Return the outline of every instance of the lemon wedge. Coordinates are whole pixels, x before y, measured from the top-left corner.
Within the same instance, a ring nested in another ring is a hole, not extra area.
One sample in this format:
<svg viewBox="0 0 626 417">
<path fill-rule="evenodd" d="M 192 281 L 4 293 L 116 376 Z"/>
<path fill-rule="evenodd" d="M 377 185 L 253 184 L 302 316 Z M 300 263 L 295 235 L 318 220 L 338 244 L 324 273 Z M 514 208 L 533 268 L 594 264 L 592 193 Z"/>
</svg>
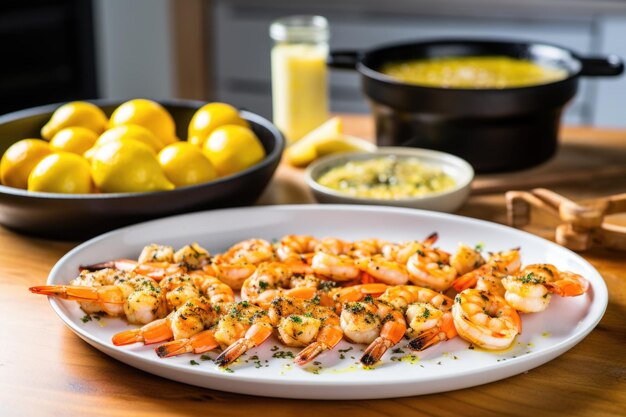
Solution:
<svg viewBox="0 0 626 417">
<path fill-rule="evenodd" d="M 295 166 L 306 166 L 318 158 L 330 154 L 335 153 L 357 151 L 374 152 L 377 148 L 375 145 L 363 139 L 344 134 L 343 131 L 342 120 L 338 117 L 334 117 L 309 133 L 297 142 L 293 144 L 286 150 L 285 155 L 288 162 Z"/>
</svg>

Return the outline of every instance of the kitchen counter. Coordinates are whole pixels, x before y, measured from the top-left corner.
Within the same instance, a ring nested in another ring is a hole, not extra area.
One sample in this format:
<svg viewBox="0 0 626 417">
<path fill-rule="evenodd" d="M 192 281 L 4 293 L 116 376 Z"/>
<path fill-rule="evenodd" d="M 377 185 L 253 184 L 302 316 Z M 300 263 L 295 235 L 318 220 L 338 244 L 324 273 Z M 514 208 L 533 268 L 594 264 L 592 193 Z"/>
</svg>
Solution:
<svg viewBox="0 0 626 417">
<path fill-rule="evenodd" d="M 193 387 L 154 376 L 121 363 L 97 351 L 68 330 L 53 312 L 45 298 L 29 294 L 28 286 L 44 284 L 51 266 L 75 244 L 25 237 L 0 227 L 0 320 L 2 331 L 0 346 L 0 416 L 164 416 L 168 415 L 237 416 L 268 415 L 272 416 L 301 415 L 377 416 L 413 414 L 445 416 L 474 415 L 608 416 L 623 415 L 626 407 L 626 253 L 597 249 L 582 254 L 602 275 L 609 289 L 609 303 L 605 316 L 594 331 L 570 351 L 548 363 L 521 375 L 473 388 L 432 395 L 384 400 L 344 401 L 304 401 L 246 396 Z M 563 145 L 556 158 L 543 166 L 517 175 L 478 177 L 475 193 L 461 210 L 460 214 L 503 223 L 506 217 L 502 192 L 494 192 L 493 182 L 505 183 L 525 178 L 527 185 L 560 173 L 551 188 L 574 199 L 626 192 L 626 177 L 598 180 L 567 180 L 569 174 L 590 172 L 607 163 L 626 165 L 626 131 L 612 131 L 587 128 L 566 128 L 562 133 Z M 304 186 L 301 170 L 282 165 L 259 204 L 312 203 L 312 196 Z M 346 132 L 372 138 L 371 120 L 364 116 L 346 117 Z M 552 219 L 537 216 L 530 231 L 550 239 Z"/>
</svg>

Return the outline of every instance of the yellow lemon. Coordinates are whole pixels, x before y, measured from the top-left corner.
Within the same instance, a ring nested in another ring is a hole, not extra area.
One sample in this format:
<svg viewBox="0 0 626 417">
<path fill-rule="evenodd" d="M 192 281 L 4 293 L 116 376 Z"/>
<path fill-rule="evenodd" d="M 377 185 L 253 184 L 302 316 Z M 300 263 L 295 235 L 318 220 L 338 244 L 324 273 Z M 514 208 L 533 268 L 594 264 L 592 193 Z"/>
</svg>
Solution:
<svg viewBox="0 0 626 417">
<path fill-rule="evenodd" d="M 213 165 L 198 147 L 186 142 L 180 142 L 166 146 L 158 155 L 158 160 L 167 178 L 177 187 L 186 186 L 211 181 L 217 177 L 217 171 Z"/>
<path fill-rule="evenodd" d="M 248 122 L 241 118 L 237 109 L 230 105 L 218 102 L 214 102 L 205 105 L 196 111 L 190 122 L 188 129 L 188 141 L 194 145 L 202 147 L 204 143 L 212 131 L 218 127 L 225 125 L 237 125 L 245 127 L 249 127 Z"/>
<path fill-rule="evenodd" d="M 35 166 L 45 157 L 53 153 L 47 142 L 39 139 L 23 139 L 10 146 L 4 154 L 0 162 L 0 179 L 3 185 L 12 187 L 26 189 L 28 184 L 28 177 Z"/>
<path fill-rule="evenodd" d="M 96 141 L 95 146 L 98 146 L 118 140 L 122 138 L 130 138 L 144 143 L 152 148 L 156 152 L 160 151 L 164 146 L 160 140 L 149 130 L 139 125 L 128 124 L 114 127 L 104 132 Z"/>
<path fill-rule="evenodd" d="M 112 127 L 129 124 L 139 125 L 151 131 L 160 141 L 164 145 L 170 144 L 177 141 L 175 130 L 175 124 L 173 119 L 169 112 L 159 104 L 153 101 L 145 99 L 135 99 L 126 102 L 119 106 L 113 113 L 110 119 L 109 126 Z"/>
<path fill-rule="evenodd" d="M 44 139 L 50 140 L 62 129 L 68 127 L 77 126 L 86 128 L 98 134 L 102 133 L 105 129 L 107 124 L 107 118 L 104 112 L 100 108 L 93 104 L 86 102 L 77 101 L 64 104 L 55 111 L 48 122 L 41 130 L 41 134 Z"/>
<path fill-rule="evenodd" d="M 285 152 L 285 157 L 288 162 L 295 166 L 305 166 L 312 162 L 318 158 L 333 153 L 356 151 L 374 152 L 377 148 L 374 144 L 362 139 L 344 134 L 341 119 L 337 117 L 330 119 L 306 135 L 298 141 L 290 145 Z"/>
<path fill-rule="evenodd" d="M 92 182 L 89 164 L 85 159 L 75 153 L 65 152 L 59 152 L 47 156 L 40 161 L 31 172 L 28 179 L 28 190 L 44 192 L 74 194 L 85 194 L 90 192 L 92 188 Z"/>
<path fill-rule="evenodd" d="M 98 138 L 98 135 L 93 131 L 86 128 L 73 126 L 75 127 L 71 127 L 65 128 L 56 133 L 50 142 L 50 147 L 56 151 L 61 151 L 70 152 L 81 155 L 93 146 Z"/>
<path fill-rule="evenodd" d="M 165 176 L 157 160 L 153 149 L 141 142 L 131 139 L 125 139 L 104 144 L 96 148 L 91 160 L 91 168 L 92 176 L 97 187 L 103 192 L 141 192 L 170 190 L 175 187 Z"/>
<path fill-rule="evenodd" d="M 248 128 L 235 125 L 227 125 L 215 129 L 208 138 L 203 147 L 203 151 L 216 168 L 218 172 L 221 176 L 232 174 L 243 170 L 261 161 L 265 156 L 265 151 L 260 141 L 254 133 Z"/>
</svg>

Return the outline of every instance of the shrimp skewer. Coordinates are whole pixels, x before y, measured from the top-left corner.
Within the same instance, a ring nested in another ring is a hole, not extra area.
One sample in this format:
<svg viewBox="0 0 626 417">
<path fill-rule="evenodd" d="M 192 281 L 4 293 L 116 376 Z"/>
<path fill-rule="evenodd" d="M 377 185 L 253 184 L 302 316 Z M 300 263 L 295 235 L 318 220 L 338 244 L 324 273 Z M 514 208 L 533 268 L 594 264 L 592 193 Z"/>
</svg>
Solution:
<svg viewBox="0 0 626 417">
<path fill-rule="evenodd" d="M 456 296 L 452 310 L 454 325 L 459 335 L 464 339 L 482 348 L 493 350 L 507 349 L 513 342 L 517 334 L 521 333 L 521 320 L 516 310 L 508 304 L 504 298 L 498 295 L 474 289 L 467 289 Z"/>
</svg>

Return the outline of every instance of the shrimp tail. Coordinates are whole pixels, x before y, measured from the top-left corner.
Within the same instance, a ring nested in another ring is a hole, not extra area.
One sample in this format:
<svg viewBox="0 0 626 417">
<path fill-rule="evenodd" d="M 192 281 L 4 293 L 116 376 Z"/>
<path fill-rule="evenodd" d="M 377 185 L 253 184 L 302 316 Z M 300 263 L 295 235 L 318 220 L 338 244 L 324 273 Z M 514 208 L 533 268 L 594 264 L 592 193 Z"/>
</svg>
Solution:
<svg viewBox="0 0 626 417">
<path fill-rule="evenodd" d="M 451 286 L 458 292 L 461 292 L 466 289 L 475 287 L 477 283 L 478 279 L 476 274 L 470 272 L 470 273 L 464 275 L 454 280 Z"/>
<path fill-rule="evenodd" d="M 554 282 L 545 283 L 546 288 L 551 292 L 559 295 L 563 297 L 576 296 L 584 294 L 589 289 L 589 282 L 583 277 L 573 273 L 566 272 L 562 272 L 558 275 L 565 279 L 560 279 Z"/>
<path fill-rule="evenodd" d="M 438 239 L 438 232 L 434 232 L 432 233 L 426 237 L 422 243 L 427 246 L 432 246 Z"/>
<path fill-rule="evenodd" d="M 223 367 L 229 365 L 250 349 L 259 345 L 265 341 L 272 333 L 272 328 L 257 324 L 253 324 L 244 337 L 236 341 L 227 348 L 216 358 L 215 363 Z"/>
<path fill-rule="evenodd" d="M 215 330 L 211 329 L 199 333 L 189 338 L 172 341 L 161 345 L 154 349 L 156 353 L 159 357 L 170 357 L 188 353 L 192 353 L 200 354 L 217 348 L 219 345 L 214 336 Z"/>
<path fill-rule="evenodd" d="M 294 360 L 294 363 L 301 365 L 305 365 L 311 361 L 321 353 L 328 348 L 323 342 L 316 341 L 312 343 L 306 347 L 298 354 Z"/>
<path fill-rule="evenodd" d="M 115 334 L 112 338 L 112 342 L 115 346 L 119 346 L 142 342 L 144 341 L 143 335 L 140 329 L 131 329 L 133 330 L 128 330 Z"/>
<path fill-rule="evenodd" d="M 326 328 L 320 332 L 318 339 L 306 347 L 298 354 L 294 360 L 295 363 L 299 365 L 305 365 L 311 361 L 324 351 L 332 349 L 343 339 L 343 331 L 339 328 Z"/>
<path fill-rule="evenodd" d="M 373 365 L 380 360 L 380 359 L 389 348 L 395 344 L 390 340 L 382 336 L 379 336 L 368 346 L 360 360 L 363 365 L 369 366 Z"/>
<path fill-rule="evenodd" d="M 165 318 L 154 321 L 138 329 L 134 329 L 123 331 L 114 335 L 112 338 L 112 343 L 117 346 L 125 345 L 140 342 L 147 344 L 162 342 L 172 338 L 173 337 L 173 333 L 171 329 L 171 323 L 169 319 Z"/>
<path fill-rule="evenodd" d="M 364 365 L 369 366 L 374 364 L 379 361 L 387 350 L 398 343 L 404 335 L 406 330 L 406 324 L 400 315 L 401 321 L 389 321 L 383 325 L 380 334 L 368 347 L 361 358 L 361 361 Z"/>
<path fill-rule="evenodd" d="M 30 287 L 29 291 L 35 294 L 45 295 L 57 297 L 69 300 L 82 301 L 88 301 L 103 302 L 111 304 L 124 304 L 124 299 L 118 291 L 117 287 L 111 286 L 90 287 L 86 286 L 58 285 L 47 285 L 43 286 L 38 286 Z"/>
<path fill-rule="evenodd" d="M 413 350 L 417 351 L 421 351 L 425 350 L 430 347 L 435 345 L 442 341 L 449 340 L 446 334 L 441 332 L 440 328 L 435 328 L 426 331 L 421 334 L 409 342 L 408 346 Z"/>
<path fill-rule="evenodd" d="M 233 362 L 250 349 L 255 347 L 254 343 L 248 339 L 243 338 L 238 340 L 232 344 L 217 357 L 215 361 L 218 365 L 223 367 L 228 365 Z"/>
</svg>

